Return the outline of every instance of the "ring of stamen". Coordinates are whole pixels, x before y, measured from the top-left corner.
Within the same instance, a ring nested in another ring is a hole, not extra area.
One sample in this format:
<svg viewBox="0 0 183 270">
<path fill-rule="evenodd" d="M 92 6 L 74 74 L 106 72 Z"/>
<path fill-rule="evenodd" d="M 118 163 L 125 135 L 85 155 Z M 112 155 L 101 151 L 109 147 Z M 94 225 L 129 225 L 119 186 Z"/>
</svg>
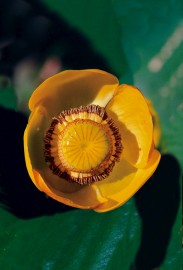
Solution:
<svg viewBox="0 0 183 270">
<path fill-rule="evenodd" d="M 54 117 L 50 126 L 46 133 L 44 140 L 45 150 L 44 148 L 45 159 L 53 173 L 69 181 L 78 183 L 82 185 L 91 183 L 102 180 L 108 176 L 114 167 L 116 161 L 119 161 L 122 150 L 121 136 L 118 129 L 115 125 L 113 120 L 107 116 L 105 109 L 95 105 L 88 105 L 75 108 L 61 112 L 58 117 Z"/>
</svg>

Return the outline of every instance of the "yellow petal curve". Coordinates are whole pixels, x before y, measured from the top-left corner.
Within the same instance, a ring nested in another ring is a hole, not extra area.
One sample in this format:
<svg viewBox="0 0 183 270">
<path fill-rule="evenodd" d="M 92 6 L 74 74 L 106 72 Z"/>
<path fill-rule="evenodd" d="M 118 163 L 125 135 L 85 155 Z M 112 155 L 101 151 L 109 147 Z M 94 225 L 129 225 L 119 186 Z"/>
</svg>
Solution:
<svg viewBox="0 0 183 270">
<path fill-rule="evenodd" d="M 98 187 L 90 185 L 91 186 L 86 186 L 82 187 L 78 185 L 79 189 L 69 193 L 63 192 L 62 189 L 60 190 L 57 189 L 52 186 L 52 188 L 45 180 L 45 173 L 44 176 L 44 180 L 40 173 L 35 170 L 33 170 L 34 180 L 36 183 L 39 189 L 44 192 L 50 197 L 56 200 L 69 206 L 70 206 L 83 209 L 92 209 L 107 201 L 107 199 L 101 196 L 100 192 L 98 188 Z M 53 180 L 55 178 L 54 177 L 58 177 L 53 175 Z M 67 184 L 73 185 L 73 183 L 69 183 Z M 49 182 L 51 182 L 51 180 L 49 177 Z M 63 181 L 67 183 L 64 179 Z"/>
<path fill-rule="evenodd" d="M 45 131 L 46 131 L 50 124 L 51 119 L 49 117 L 44 107 L 38 106 L 35 110 L 35 111 L 31 113 L 29 120 L 24 136 L 24 148 L 28 151 L 30 158 L 32 167 L 36 169 L 42 169 L 46 167 L 47 166 L 45 162 L 44 153 L 44 144 L 43 140 L 45 135 Z"/>
<path fill-rule="evenodd" d="M 46 176 L 49 177 L 51 182 L 53 177 L 54 178 L 55 186 L 60 185 L 56 183 L 61 183 L 62 189 L 66 192 L 73 192 L 81 188 L 80 187 L 79 185 L 72 185 L 68 182 L 62 179 L 57 176 L 52 174 L 48 167 L 48 166 L 45 161 L 43 139 L 45 131 L 49 125 L 49 117 L 47 117 L 46 110 L 42 107 L 38 106 L 35 110 L 30 116 L 30 118 L 27 126 L 24 133 L 24 149 L 26 165 L 28 170 L 28 172 L 34 184 L 40 189 L 40 188 L 34 176 L 33 171 L 34 170 L 40 172 L 46 172 Z"/>
<path fill-rule="evenodd" d="M 100 205 L 96 208 L 94 210 L 98 212 L 104 212 L 109 211 L 118 207 L 125 203 L 129 199 L 138 191 L 141 187 L 151 176 L 157 167 L 159 163 L 161 155 L 157 150 L 153 150 L 149 157 L 148 163 L 145 168 L 141 169 L 135 169 L 132 165 L 128 164 L 123 160 L 119 162 L 119 163 L 110 176 L 102 182 L 96 183 L 103 197 L 107 198 L 109 201 Z M 119 169 L 121 172 L 121 178 L 119 181 L 119 176 L 120 174 Z M 112 183 L 111 178 L 115 180 Z M 128 166 L 127 169 L 123 166 Z M 115 173 L 116 175 L 116 182 L 115 179 Z"/>
<path fill-rule="evenodd" d="M 137 167 L 143 168 L 147 162 L 153 138 L 153 129 L 152 118 L 147 104 L 143 96 L 140 91 L 136 88 L 132 86 L 123 84 L 117 88 L 114 96 L 108 104 L 106 110 L 108 114 L 115 122 L 119 129 L 121 134 L 123 147 L 124 147 L 122 157 L 124 158 L 132 164 Z"/>
<path fill-rule="evenodd" d="M 153 104 L 151 100 L 146 98 L 146 101 L 148 105 L 152 116 L 153 124 L 154 143 L 156 147 L 158 147 L 160 143 L 161 135 L 161 129 L 160 120 L 158 114 L 155 109 Z"/>
<path fill-rule="evenodd" d="M 85 209 L 93 209 L 101 203 L 108 201 L 100 195 L 98 187 L 94 186 L 87 186 L 83 187 L 75 183 L 70 183 L 59 177 L 53 174 L 52 174 L 44 160 L 42 144 L 42 136 L 44 132 L 44 127 L 46 124 L 44 108 L 38 106 L 34 113 L 31 115 L 29 123 L 24 133 L 24 147 L 25 159 L 28 172 L 31 179 L 36 186 L 39 190 L 45 192 L 47 195 L 60 202 L 73 207 Z M 39 134 L 35 134 L 36 131 Z"/>
<path fill-rule="evenodd" d="M 68 70 L 59 73 L 51 77 L 43 82 L 33 93 L 29 101 L 30 110 L 34 110 L 36 106 L 41 103 L 48 111 L 51 117 L 55 116 L 63 110 L 92 104 L 98 105 L 104 108 L 112 97 L 116 88 L 118 85 L 118 79 L 113 75 L 103 71 L 99 70 Z"/>
</svg>

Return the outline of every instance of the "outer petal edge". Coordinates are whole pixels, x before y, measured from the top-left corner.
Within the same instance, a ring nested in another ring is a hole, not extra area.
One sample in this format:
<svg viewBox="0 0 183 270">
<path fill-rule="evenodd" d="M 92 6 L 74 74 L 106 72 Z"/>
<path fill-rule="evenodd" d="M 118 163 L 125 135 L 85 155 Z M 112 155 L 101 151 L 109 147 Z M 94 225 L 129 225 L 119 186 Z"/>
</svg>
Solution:
<svg viewBox="0 0 183 270">
<path fill-rule="evenodd" d="M 106 105 L 114 95 L 114 92 L 119 83 L 117 78 L 111 74 L 101 70 L 71 70 L 63 71 L 49 78 L 42 83 L 33 93 L 29 101 L 29 107 L 32 112 L 40 103 L 46 108 L 47 108 L 51 117 L 56 115 L 62 111 L 72 108 L 93 104 L 105 107 Z"/>
<path fill-rule="evenodd" d="M 34 184 L 40 191 L 44 192 L 50 197 L 60 202 L 73 207 L 84 209 L 92 209 L 99 205 L 100 204 L 106 202 L 106 200 L 101 194 L 98 188 L 94 186 L 88 186 L 84 189 L 79 190 L 72 193 L 64 193 L 60 191 L 56 190 L 55 190 L 47 185 L 44 181 L 39 172 L 33 169 L 31 164 L 27 143 L 27 128 L 24 133 L 24 146 L 25 160 L 28 172 L 31 179 Z M 77 198 L 81 198 L 79 201 Z M 82 202 L 83 199 L 83 204 Z"/>
<path fill-rule="evenodd" d="M 133 175 L 133 179 L 129 179 L 129 184 L 126 188 L 122 190 L 117 193 L 107 197 L 108 201 L 109 202 L 100 205 L 94 209 L 97 212 L 106 212 L 114 209 L 117 208 L 122 205 L 134 195 L 145 183 L 152 175 L 156 169 L 159 163 L 161 156 L 158 150 L 153 150 L 149 157 L 149 159 L 147 165 L 144 169 L 138 169 L 134 176 Z"/>
<path fill-rule="evenodd" d="M 132 164 L 133 166 L 141 168 L 145 167 L 147 163 L 153 139 L 153 129 L 152 118 L 147 104 L 145 99 L 140 91 L 136 88 L 130 85 L 122 84 L 116 90 L 115 94 L 111 100 L 108 104 L 106 108 L 108 115 L 114 120 L 120 131 L 122 138 L 123 150 L 122 157 Z"/>
</svg>

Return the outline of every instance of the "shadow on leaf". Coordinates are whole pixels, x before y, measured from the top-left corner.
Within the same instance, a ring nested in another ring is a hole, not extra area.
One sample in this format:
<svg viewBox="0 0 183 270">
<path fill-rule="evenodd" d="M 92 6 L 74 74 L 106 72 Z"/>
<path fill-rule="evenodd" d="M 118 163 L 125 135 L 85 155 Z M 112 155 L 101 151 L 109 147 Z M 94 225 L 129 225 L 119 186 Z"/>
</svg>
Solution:
<svg viewBox="0 0 183 270">
<path fill-rule="evenodd" d="M 142 230 L 141 241 L 139 249 L 137 253 L 134 265 L 134 269 L 138 270 L 148 270 L 152 269 L 161 265 L 165 257 L 167 249 L 171 235 L 172 228 L 174 224 L 178 210 L 180 202 L 180 186 L 179 182 L 180 176 L 180 169 L 179 164 L 175 158 L 171 155 L 167 154 L 162 156 L 160 163 L 158 168 L 152 177 L 138 192 L 135 197 L 136 206 L 142 220 Z"/>
<path fill-rule="evenodd" d="M 33 218 L 38 216 L 47 215 L 51 215 L 60 212 L 62 212 L 73 209 L 47 197 L 35 187 L 30 179 L 25 165 L 23 147 L 23 135 L 27 122 L 27 118 L 23 114 L 10 110 L 0 107 L 0 119 L 2 130 L 0 134 L 1 148 L 0 176 L 0 205 L 7 210 L 11 212 L 15 215 L 20 218 Z"/>
</svg>

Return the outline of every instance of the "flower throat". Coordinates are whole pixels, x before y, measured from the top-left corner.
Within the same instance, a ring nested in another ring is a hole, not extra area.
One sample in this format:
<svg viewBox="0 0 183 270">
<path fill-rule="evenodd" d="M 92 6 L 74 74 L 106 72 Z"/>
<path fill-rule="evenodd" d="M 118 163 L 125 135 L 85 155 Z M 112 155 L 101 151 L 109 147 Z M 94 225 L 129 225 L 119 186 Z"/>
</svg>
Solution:
<svg viewBox="0 0 183 270">
<path fill-rule="evenodd" d="M 52 172 L 58 176 L 68 181 L 77 183 L 82 185 L 86 184 L 90 184 L 94 182 L 99 181 L 107 177 L 113 169 L 115 162 L 120 160 L 120 156 L 122 151 L 122 146 L 121 137 L 118 129 L 115 125 L 113 120 L 109 118 L 104 108 L 94 105 L 89 105 L 62 111 L 58 116 L 53 118 L 50 126 L 46 133 L 44 140 L 44 150 L 45 160 Z"/>
</svg>

